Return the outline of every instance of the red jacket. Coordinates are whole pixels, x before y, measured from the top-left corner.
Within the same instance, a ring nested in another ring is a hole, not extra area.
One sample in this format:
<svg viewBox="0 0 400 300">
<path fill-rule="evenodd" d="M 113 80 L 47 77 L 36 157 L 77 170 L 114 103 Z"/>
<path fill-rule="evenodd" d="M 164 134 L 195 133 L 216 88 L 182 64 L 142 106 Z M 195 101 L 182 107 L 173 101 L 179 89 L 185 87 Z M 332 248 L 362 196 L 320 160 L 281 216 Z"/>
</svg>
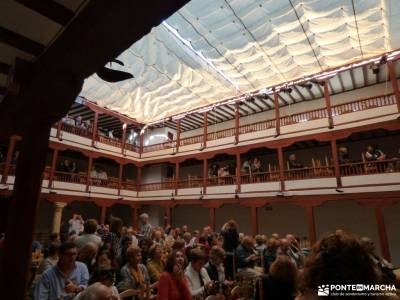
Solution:
<svg viewBox="0 0 400 300">
<path fill-rule="evenodd" d="M 191 295 L 190 291 L 188 287 L 187 279 L 185 277 L 179 284 L 173 276 L 173 275 L 167 272 L 163 272 L 159 280 L 157 287 L 158 289 L 157 300 L 191 300 Z"/>
</svg>

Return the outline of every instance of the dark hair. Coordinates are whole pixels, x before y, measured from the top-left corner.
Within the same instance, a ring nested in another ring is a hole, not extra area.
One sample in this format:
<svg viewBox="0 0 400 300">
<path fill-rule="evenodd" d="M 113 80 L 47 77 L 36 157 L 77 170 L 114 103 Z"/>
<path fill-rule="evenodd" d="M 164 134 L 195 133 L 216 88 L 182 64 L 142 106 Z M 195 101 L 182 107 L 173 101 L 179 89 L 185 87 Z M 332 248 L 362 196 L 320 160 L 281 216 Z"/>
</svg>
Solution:
<svg viewBox="0 0 400 300">
<path fill-rule="evenodd" d="M 59 245 L 52 243 L 48 248 L 47 256 L 48 254 L 48 256 L 52 256 L 56 254 L 59 250 Z"/>
<path fill-rule="evenodd" d="M 155 254 L 157 250 L 157 249 L 161 249 L 162 251 L 162 247 L 158 244 L 154 244 L 150 247 L 149 252 L 148 258 L 150 259 L 154 259 Z"/>
<path fill-rule="evenodd" d="M 206 260 L 206 256 L 204 252 L 200 249 L 196 248 L 190 251 L 190 258 L 192 262 L 195 262 L 201 260 Z"/>
<path fill-rule="evenodd" d="M 96 270 L 91 277 L 89 281 L 89 285 L 90 285 L 96 282 L 100 282 L 109 281 L 114 282 L 115 280 L 115 270 L 111 269 L 107 270 L 101 269 L 103 270 Z"/>
<path fill-rule="evenodd" d="M 298 272 L 297 268 L 294 264 L 290 259 L 289 257 L 283 256 L 279 256 L 271 265 L 269 270 L 269 274 L 271 278 L 279 281 L 292 282 L 296 282 L 298 276 Z"/>
<path fill-rule="evenodd" d="M 67 250 L 75 248 L 77 248 L 77 245 L 76 247 L 75 243 L 70 242 L 66 242 L 61 244 L 58 250 L 60 254 L 64 254 Z"/>
<path fill-rule="evenodd" d="M 54 241 L 56 239 L 60 236 L 60 234 L 56 232 L 54 232 L 50 234 L 50 241 Z"/>
<path fill-rule="evenodd" d="M 185 259 L 185 265 L 186 263 L 186 257 L 183 251 L 179 250 L 174 250 L 168 257 L 166 262 L 165 271 L 171 274 L 173 273 L 173 268 L 175 264 L 175 259 L 178 252 L 182 253 Z"/>
<path fill-rule="evenodd" d="M 122 220 L 119 218 L 115 218 L 113 217 L 110 222 L 110 232 L 117 234 L 118 236 L 120 235 L 122 230 L 123 224 Z"/>
<path fill-rule="evenodd" d="M 98 224 L 96 220 L 94 219 L 89 219 L 85 221 L 84 226 L 84 232 L 90 234 L 94 234 L 96 232 Z"/>
</svg>

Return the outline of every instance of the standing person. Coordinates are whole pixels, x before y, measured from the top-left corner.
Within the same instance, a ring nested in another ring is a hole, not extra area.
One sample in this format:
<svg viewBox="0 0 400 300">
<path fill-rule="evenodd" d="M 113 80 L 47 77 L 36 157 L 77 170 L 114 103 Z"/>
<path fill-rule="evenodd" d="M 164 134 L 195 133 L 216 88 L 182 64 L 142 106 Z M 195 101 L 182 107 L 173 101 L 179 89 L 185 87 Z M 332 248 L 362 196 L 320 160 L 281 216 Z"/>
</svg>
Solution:
<svg viewBox="0 0 400 300">
<path fill-rule="evenodd" d="M 102 246 L 102 242 L 101 238 L 97 235 L 95 233 L 97 230 L 98 224 L 96 220 L 94 219 L 89 219 L 85 221 L 84 226 L 84 231 L 82 235 L 76 238 L 75 243 L 79 249 L 79 250 L 83 248 L 86 245 L 91 242 L 95 244 L 100 248 Z"/>
<path fill-rule="evenodd" d="M 213 284 L 204 266 L 206 262 L 206 255 L 202 250 L 198 249 L 193 249 L 190 254 L 191 260 L 190 264 L 188 266 L 185 271 L 186 278 L 188 279 L 189 284 L 189 288 L 193 299 L 204 299 L 208 291 L 212 288 Z"/>
<path fill-rule="evenodd" d="M 84 222 L 82 216 L 78 214 L 74 213 L 72 217 L 69 221 L 69 233 L 73 232 L 74 231 L 78 236 L 83 230 L 83 226 Z"/>
<path fill-rule="evenodd" d="M 165 271 L 161 274 L 158 285 L 158 289 L 157 300 L 191 300 L 192 296 L 188 285 L 188 281 L 184 274 L 185 257 L 182 251 L 173 251 L 169 256 L 167 260 L 166 265 Z"/>
<path fill-rule="evenodd" d="M 122 220 L 120 218 L 116 218 L 112 217 L 110 223 L 110 230 L 109 234 L 105 237 L 105 239 L 104 243 L 109 245 L 113 258 L 115 258 L 119 255 L 121 248 L 121 240 L 123 224 Z"/>
<path fill-rule="evenodd" d="M 230 280 L 234 279 L 234 254 L 235 250 L 239 244 L 239 240 L 238 225 L 234 220 L 231 220 L 224 224 L 222 228 L 221 234 L 223 238 L 223 246 L 222 246 L 224 250 L 226 255 L 224 263 L 226 278 Z"/>
<path fill-rule="evenodd" d="M 151 239 L 152 235 L 152 227 L 149 221 L 149 215 L 146 213 L 142 213 L 140 216 L 141 227 L 140 228 L 140 233 L 141 237 L 143 237 Z"/>
<path fill-rule="evenodd" d="M 57 265 L 45 271 L 35 288 L 33 300 L 52 300 L 59 299 L 68 300 L 73 299 L 76 295 L 87 287 L 89 276 L 88 270 L 85 264 L 76 261 L 78 250 L 74 243 L 62 243 L 59 249 L 59 259 Z"/>
</svg>

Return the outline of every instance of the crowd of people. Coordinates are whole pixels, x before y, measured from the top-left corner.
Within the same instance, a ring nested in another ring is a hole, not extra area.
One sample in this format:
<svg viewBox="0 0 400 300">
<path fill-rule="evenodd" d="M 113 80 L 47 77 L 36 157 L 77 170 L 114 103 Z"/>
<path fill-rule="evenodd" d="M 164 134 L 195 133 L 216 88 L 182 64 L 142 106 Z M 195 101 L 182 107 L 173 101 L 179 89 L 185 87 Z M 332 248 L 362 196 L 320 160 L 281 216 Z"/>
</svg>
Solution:
<svg viewBox="0 0 400 300">
<path fill-rule="evenodd" d="M 38 242 L 34 242 L 33 251 L 37 266 L 32 280 L 31 291 L 34 300 L 73 299 L 77 300 L 98 299 L 157 299 L 161 300 L 240 299 L 283 299 L 318 299 L 317 292 L 319 284 L 398 284 L 390 263 L 378 255 L 371 239 L 358 237 L 340 230 L 324 236 L 312 247 L 306 242 L 291 234 L 283 236 L 273 233 L 268 237 L 264 235 L 250 236 L 240 233 L 238 224 L 233 220 L 228 221 L 219 232 L 215 232 L 208 226 L 191 232 L 188 226 L 172 228 L 171 226 L 161 227 L 151 225 L 147 214 L 143 213 L 140 217 L 140 230 L 124 226 L 120 218 L 110 216 L 109 223 L 100 225 L 93 219 L 84 220 L 80 215 L 74 214 L 60 234 L 54 232 L 47 247 L 41 247 Z"/>
</svg>

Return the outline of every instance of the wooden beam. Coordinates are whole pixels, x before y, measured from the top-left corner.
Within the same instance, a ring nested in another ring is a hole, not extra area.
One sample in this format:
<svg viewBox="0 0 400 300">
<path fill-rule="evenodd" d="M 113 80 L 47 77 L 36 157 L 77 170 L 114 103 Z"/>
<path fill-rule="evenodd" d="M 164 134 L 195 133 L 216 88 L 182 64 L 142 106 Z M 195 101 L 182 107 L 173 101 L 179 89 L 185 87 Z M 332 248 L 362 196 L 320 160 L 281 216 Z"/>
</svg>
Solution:
<svg viewBox="0 0 400 300">
<path fill-rule="evenodd" d="M 338 75 L 338 79 L 343 93 L 344 91 L 345 93 L 345 87 L 343 81 L 343 79 L 341 73 L 336 74 Z"/>
<path fill-rule="evenodd" d="M 330 95 L 328 87 L 329 79 L 325 79 L 324 89 L 324 93 L 326 106 L 328 116 L 328 120 L 329 128 L 334 128 L 334 124 L 332 114 L 331 104 Z"/>
<path fill-rule="evenodd" d="M 203 148 L 206 148 L 207 146 L 207 137 L 208 133 L 207 135 L 208 127 L 208 113 L 206 112 L 204 112 L 203 115 L 204 120 L 203 125 Z"/>
<path fill-rule="evenodd" d="M 239 104 L 237 101 L 235 104 L 235 144 L 238 144 L 239 142 L 239 135 L 240 117 L 239 108 Z"/>
<path fill-rule="evenodd" d="M 45 49 L 44 45 L 37 42 L 28 38 L 18 34 L 5 28 L 0 26 L 0 42 L 2 42 L 18 49 L 35 56 L 39 56 Z"/>
<path fill-rule="evenodd" d="M 278 150 L 278 154 L 279 170 L 280 186 L 280 190 L 281 192 L 285 191 L 285 178 L 284 174 L 285 174 L 283 151 L 282 147 L 280 147 L 276 150 Z"/>
<path fill-rule="evenodd" d="M 301 101 L 305 101 L 306 99 L 299 89 L 295 84 L 293 87 L 293 88 L 299 95 L 301 99 Z"/>
</svg>

